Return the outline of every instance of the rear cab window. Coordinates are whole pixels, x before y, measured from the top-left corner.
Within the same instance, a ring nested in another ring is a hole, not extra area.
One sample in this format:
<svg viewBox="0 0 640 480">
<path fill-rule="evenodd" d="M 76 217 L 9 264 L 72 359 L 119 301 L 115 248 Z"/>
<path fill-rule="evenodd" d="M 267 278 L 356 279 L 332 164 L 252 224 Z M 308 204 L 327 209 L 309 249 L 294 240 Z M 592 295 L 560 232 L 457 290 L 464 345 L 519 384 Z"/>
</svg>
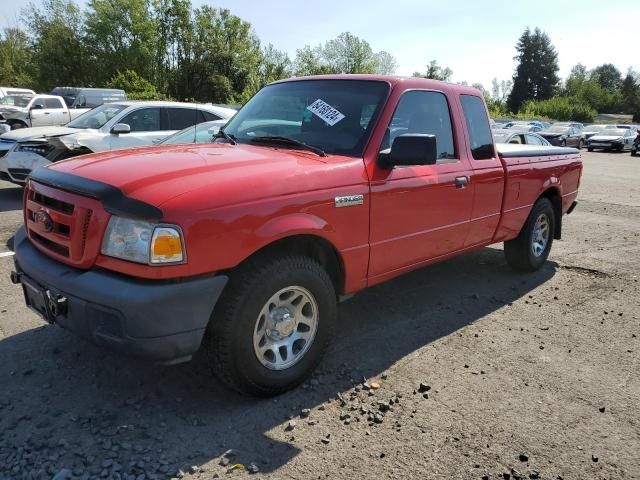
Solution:
<svg viewBox="0 0 640 480">
<path fill-rule="evenodd" d="M 47 98 L 43 101 L 45 102 L 45 107 L 48 109 L 60 109 L 64 108 L 63 104 L 62 103 L 59 99 L 53 98 Z"/>
<path fill-rule="evenodd" d="M 467 127 L 472 155 L 474 160 L 482 160 L 493 159 L 495 156 L 494 146 L 489 121 L 483 99 L 479 97 L 471 95 L 461 95 L 460 98 Z"/>
</svg>

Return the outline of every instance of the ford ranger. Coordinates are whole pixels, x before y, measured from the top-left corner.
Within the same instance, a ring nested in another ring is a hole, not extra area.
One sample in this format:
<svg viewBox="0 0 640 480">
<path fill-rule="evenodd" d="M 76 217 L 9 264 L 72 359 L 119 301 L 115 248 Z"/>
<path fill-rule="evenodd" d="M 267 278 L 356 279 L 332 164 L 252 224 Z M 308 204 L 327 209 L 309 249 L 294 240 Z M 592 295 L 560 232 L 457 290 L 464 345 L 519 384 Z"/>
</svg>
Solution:
<svg viewBox="0 0 640 480">
<path fill-rule="evenodd" d="M 561 237 L 563 216 L 574 209 L 582 168 L 579 152 L 571 148 L 507 145 L 496 151 L 482 94 L 474 88 L 423 79 L 360 75 L 337 75 L 293 79 L 270 84 L 257 93 L 209 144 L 148 147 L 72 158 L 32 172 L 24 194 L 24 226 L 16 233 L 13 282 L 22 286 L 26 304 L 47 320 L 103 346 L 163 363 L 186 362 L 198 351 L 226 384 L 243 393 L 266 396 L 281 393 L 303 381 L 319 362 L 335 331 L 337 300 L 415 269 L 502 241 L 507 262 L 518 271 L 536 271 L 546 262 L 554 239 Z"/>
</svg>

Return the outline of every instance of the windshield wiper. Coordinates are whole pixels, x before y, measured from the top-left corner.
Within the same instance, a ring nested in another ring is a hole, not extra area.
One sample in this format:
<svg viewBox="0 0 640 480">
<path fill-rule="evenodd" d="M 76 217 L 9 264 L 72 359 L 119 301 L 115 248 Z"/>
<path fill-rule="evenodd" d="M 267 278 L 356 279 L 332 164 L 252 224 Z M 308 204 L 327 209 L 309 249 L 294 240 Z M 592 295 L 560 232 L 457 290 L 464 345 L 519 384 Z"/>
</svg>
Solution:
<svg viewBox="0 0 640 480">
<path fill-rule="evenodd" d="M 237 144 L 235 135 L 230 134 L 226 133 L 223 129 L 220 129 L 216 135 L 215 134 L 214 138 L 223 138 L 227 140 L 231 145 L 235 145 Z"/>
<path fill-rule="evenodd" d="M 268 143 L 276 143 L 287 144 L 299 147 L 306 150 L 313 152 L 322 157 L 327 157 L 326 153 L 321 149 L 291 138 L 282 136 L 260 136 L 251 138 L 251 142 Z"/>
</svg>

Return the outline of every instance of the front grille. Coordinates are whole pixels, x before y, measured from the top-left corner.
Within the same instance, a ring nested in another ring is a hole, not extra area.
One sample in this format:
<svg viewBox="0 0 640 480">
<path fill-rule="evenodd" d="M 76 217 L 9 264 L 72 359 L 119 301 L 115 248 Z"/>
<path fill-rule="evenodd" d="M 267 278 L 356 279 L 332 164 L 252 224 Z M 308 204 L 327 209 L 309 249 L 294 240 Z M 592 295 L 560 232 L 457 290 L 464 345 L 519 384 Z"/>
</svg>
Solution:
<svg viewBox="0 0 640 480">
<path fill-rule="evenodd" d="M 88 245 L 88 234 L 93 216 L 93 209 L 95 200 L 61 191 L 30 181 L 27 186 L 25 197 L 25 223 L 29 237 L 35 245 L 53 257 L 66 263 L 80 267 L 89 267 L 93 262 L 100 246 Z"/>
</svg>

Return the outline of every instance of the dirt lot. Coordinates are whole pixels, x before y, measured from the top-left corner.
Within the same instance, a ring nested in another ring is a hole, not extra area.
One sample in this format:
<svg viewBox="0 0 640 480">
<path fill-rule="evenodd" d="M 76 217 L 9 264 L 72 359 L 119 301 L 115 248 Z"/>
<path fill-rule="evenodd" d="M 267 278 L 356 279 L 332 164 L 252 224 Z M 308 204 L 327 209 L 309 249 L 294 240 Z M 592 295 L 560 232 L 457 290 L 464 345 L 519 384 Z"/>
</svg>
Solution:
<svg viewBox="0 0 640 480">
<path fill-rule="evenodd" d="M 640 160 L 626 154 L 584 153 L 585 172 L 577 210 L 566 220 L 563 240 L 555 243 L 548 265 L 535 275 L 514 274 L 506 267 L 500 248 L 490 248 L 425 269 L 366 291 L 340 306 L 338 339 L 314 378 L 303 387 L 273 400 L 247 399 L 228 392 L 213 379 L 202 361 L 168 368 L 151 365 L 103 351 L 54 326 L 46 326 L 23 305 L 20 291 L 8 281 L 12 257 L 0 258 L 0 479 L 98 478 L 147 479 L 183 476 L 190 478 L 242 478 L 251 474 L 246 470 L 227 471 L 234 463 L 260 471 L 254 477 L 302 479 L 371 478 L 477 479 L 488 478 L 599 479 L 640 479 L 640 206 Z M 20 190 L 3 183 L 0 189 L 0 253 L 9 251 L 9 239 L 20 222 Z M 378 390 L 367 391 L 362 378 L 381 384 Z"/>
</svg>

